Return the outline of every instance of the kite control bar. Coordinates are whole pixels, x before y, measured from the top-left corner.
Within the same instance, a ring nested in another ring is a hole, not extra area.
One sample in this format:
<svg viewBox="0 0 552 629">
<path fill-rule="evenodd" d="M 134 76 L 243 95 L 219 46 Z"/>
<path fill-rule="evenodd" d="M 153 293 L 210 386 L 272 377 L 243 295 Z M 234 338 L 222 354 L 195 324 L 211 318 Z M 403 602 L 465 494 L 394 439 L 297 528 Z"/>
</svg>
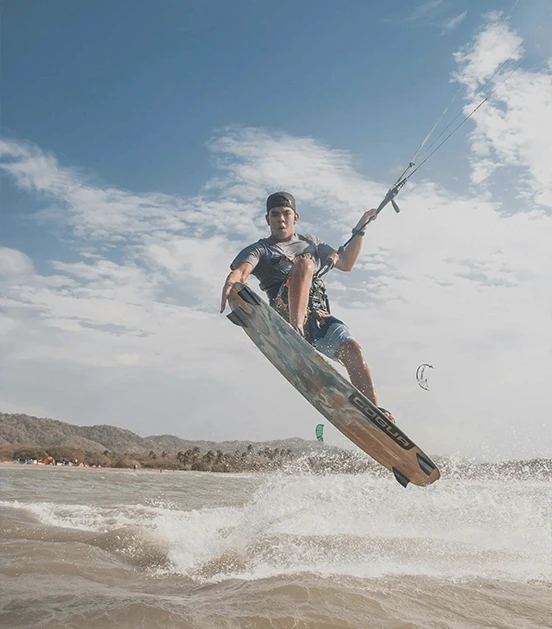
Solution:
<svg viewBox="0 0 552 629">
<path fill-rule="evenodd" d="M 329 272 L 336 264 L 340 254 L 342 254 L 346 247 L 360 234 L 364 234 L 364 230 L 390 202 L 396 213 L 400 213 L 400 209 L 394 199 L 406 182 L 409 177 L 401 176 L 394 185 L 390 188 L 382 201 L 377 208 L 375 214 L 365 223 L 359 228 L 353 231 L 353 235 L 339 248 L 336 255 L 329 256 L 328 260 L 326 262 L 321 268 L 317 275 L 320 278 Z M 413 166 L 411 162 L 407 170 Z"/>
</svg>

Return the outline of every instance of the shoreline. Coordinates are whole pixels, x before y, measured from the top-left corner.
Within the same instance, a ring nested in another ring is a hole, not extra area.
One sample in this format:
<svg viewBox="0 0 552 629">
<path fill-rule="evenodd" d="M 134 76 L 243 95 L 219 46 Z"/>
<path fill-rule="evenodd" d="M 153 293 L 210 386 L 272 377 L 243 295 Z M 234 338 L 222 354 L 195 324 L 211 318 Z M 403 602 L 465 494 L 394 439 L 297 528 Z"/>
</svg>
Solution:
<svg viewBox="0 0 552 629">
<path fill-rule="evenodd" d="M 139 468 L 135 469 L 131 468 L 108 467 L 110 466 L 100 467 L 83 466 L 73 465 L 51 465 L 29 464 L 21 464 L 16 462 L 4 461 L 0 461 L 0 468 L 45 469 L 59 469 L 68 470 L 66 469 L 85 471 L 101 471 L 130 472 L 145 472 L 152 473 L 183 472 L 194 471 L 196 470 L 174 470 L 162 468 L 162 472 L 158 469 L 150 468 Z M 225 472 L 213 472 L 218 473 L 225 474 Z"/>
</svg>

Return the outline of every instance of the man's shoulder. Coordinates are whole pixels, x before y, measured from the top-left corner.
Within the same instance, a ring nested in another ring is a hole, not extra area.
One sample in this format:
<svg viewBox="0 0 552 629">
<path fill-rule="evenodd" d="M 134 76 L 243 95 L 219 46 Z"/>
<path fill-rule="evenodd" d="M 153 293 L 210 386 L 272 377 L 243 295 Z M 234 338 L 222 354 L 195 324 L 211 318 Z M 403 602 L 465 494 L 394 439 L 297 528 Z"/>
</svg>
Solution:
<svg viewBox="0 0 552 629">
<path fill-rule="evenodd" d="M 301 235 L 303 234 L 297 234 L 298 237 L 302 239 L 313 243 L 317 245 L 322 243 L 322 240 L 316 236 L 312 234 L 307 234 Z"/>
<path fill-rule="evenodd" d="M 258 251 L 261 256 L 266 255 L 270 255 L 270 252 L 274 250 L 276 244 L 268 237 L 266 238 L 261 238 L 250 245 L 250 247 L 256 251 Z"/>
<path fill-rule="evenodd" d="M 273 255 L 274 249 L 274 245 L 269 238 L 262 238 L 248 245 L 243 249 L 241 250 L 236 259 L 242 260 L 247 258 L 252 257 L 260 261 Z"/>
</svg>

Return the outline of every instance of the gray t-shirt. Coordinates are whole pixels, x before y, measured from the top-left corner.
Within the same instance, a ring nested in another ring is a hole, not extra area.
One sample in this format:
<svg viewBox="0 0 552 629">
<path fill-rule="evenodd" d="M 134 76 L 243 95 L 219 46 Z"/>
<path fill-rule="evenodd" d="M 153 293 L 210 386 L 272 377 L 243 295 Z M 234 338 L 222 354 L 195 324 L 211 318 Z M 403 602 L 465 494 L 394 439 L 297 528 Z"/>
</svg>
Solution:
<svg viewBox="0 0 552 629">
<path fill-rule="evenodd" d="M 259 280 L 261 289 L 267 293 L 270 299 L 274 299 L 282 283 L 286 280 L 292 265 L 292 259 L 300 254 L 310 253 L 315 266 L 315 272 L 319 270 L 326 260 L 335 250 L 315 236 L 296 234 L 291 240 L 283 242 L 277 242 L 271 237 L 261 239 L 242 250 L 230 264 L 233 271 L 241 262 L 249 262 L 254 268 L 252 274 Z"/>
</svg>

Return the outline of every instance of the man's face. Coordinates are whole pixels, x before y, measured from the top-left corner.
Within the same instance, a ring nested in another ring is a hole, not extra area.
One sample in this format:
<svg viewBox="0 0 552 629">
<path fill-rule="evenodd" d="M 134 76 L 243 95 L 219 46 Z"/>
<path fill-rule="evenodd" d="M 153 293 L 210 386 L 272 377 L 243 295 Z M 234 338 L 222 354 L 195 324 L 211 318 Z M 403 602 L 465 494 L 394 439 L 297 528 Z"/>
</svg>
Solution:
<svg viewBox="0 0 552 629">
<path fill-rule="evenodd" d="M 270 227 L 272 236 L 278 241 L 288 240 L 294 236 L 294 228 L 299 216 L 294 210 L 288 207 L 275 207 L 270 210 L 266 216 L 267 223 Z"/>
</svg>

